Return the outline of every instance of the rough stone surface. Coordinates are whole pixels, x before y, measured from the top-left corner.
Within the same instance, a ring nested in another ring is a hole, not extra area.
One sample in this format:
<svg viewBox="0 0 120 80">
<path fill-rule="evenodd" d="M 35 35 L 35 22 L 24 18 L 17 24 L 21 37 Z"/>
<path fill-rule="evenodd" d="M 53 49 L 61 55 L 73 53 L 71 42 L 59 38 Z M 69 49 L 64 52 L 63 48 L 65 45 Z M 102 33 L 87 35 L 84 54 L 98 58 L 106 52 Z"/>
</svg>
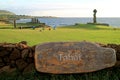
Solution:
<svg viewBox="0 0 120 80">
<path fill-rule="evenodd" d="M 2 57 L 9 54 L 9 52 L 5 51 L 0 51 L 0 57 Z"/>
<path fill-rule="evenodd" d="M 10 52 L 14 49 L 11 47 L 6 47 L 6 49 L 9 53 Z"/>
<path fill-rule="evenodd" d="M 18 68 L 18 70 L 23 70 L 28 64 L 22 59 L 20 59 L 16 61 L 16 64 Z"/>
<path fill-rule="evenodd" d="M 15 48 L 14 49 L 12 53 L 11 52 L 10 58 L 11 60 L 15 60 L 21 57 L 20 51 Z"/>
<path fill-rule="evenodd" d="M 0 63 L 3 62 L 2 58 L 0 58 Z"/>
<path fill-rule="evenodd" d="M 13 60 L 11 60 L 10 63 L 9 63 L 11 68 L 15 68 L 16 66 L 16 62 Z"/>
<path fill-rule="evenodd" d="M 30 72 L 34 71 L 34 67 L 35 69 L 34 64 L 35 63 L 33 63 L 29 64 L 23 71 L 23 74 L 32 73 Z"/>
<path fill-rule="evenodd" d="M 116 55 L 115 50 L 111 48 L 107 48 L 101 47 L 98 45 L 93 43 L 87 42 L 55 42 L 51 43 L 47 43 L 36 46 L 35 53 L 35 66 L 37 70 L 37 71 L 41 72 L 57 74 L 77 73 L 82 73 L 91 72 L 99 70 L 110 67 L 114 66 L 116 62 Z"/>
<path fill-rule="evenodd" d="M 108 47 L 115 49 L 116 53 L 117 60 L 120 61 L 120 45 L 112 44 L 107 44 L 107 48 Z"/>
<path fill-rule="evenodd" d="M 3 59 L 3 61 L 7 64 L 11 63 L 10 62 L 10 60 L 8 56 L 5 56 Z"/>
<path fill-rule="evenodd" d="M 0 73 L 4 72 L 11 73 L 15 71 L 17 69 L 13 68 L 9 67 L 11 66 L 5 66 L 0 69 Z"/>
<path fill-rule="evenodd" d="M 0 62 L 0 68 L 4 66 L 5 64 L 2 62 Z"/>
<path fill-rule="evenodd" d="M 27 58 L 29 55 L 29 50 L 28 49 L 24 49 L 21 53 L 22 53 L 22 58 Z"/>
<path fill-rule="evenodd" d="M 117 61 L 115 65 L 115 67 L 120 67 L 120 61 Z"/>
</svg>

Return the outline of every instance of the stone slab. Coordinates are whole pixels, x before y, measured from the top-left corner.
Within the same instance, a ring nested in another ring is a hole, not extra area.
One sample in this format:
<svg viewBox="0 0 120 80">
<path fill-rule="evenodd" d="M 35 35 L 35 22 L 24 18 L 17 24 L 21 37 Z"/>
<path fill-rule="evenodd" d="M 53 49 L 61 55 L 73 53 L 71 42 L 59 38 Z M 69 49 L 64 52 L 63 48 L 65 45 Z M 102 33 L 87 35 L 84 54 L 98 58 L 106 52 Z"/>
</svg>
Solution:
<svg viewBox="0 0 120 80">
<path fill-rule="evenodd" d="M 54 42 L 41 44 L 36 46 L 35 51 L 35 66 L 37 70 L 37 71 L 46 73 L 61 74 L 78 73 L 83 73 L 96 71 L 110 67 L 114 66 L 116 62 L 116 55 L 115 50 L 111 48 L 107 48 L 101 47 L 97 44 L 89 42 L 84 42 L 85 41 L 81 42 Z"/>
</svg>

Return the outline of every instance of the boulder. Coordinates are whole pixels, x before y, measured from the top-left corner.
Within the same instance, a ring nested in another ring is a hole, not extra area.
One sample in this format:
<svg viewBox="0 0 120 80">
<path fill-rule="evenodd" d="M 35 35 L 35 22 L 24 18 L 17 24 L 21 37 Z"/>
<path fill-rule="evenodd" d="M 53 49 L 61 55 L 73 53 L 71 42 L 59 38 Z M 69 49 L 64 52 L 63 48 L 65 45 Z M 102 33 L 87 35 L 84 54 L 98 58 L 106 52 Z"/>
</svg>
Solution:
<svg viewBox="0 0 120 80">
<path fill-rule="evenodd" d="M 20 51 L 18 49 L 14 48 L 14 49 L 10 55 L 10 59 L 13 60 L 15 60 L 21 57 Z"/>
<path fill-rule="evenodd" d="M 120 67 L 120 61 L 117 61 L 115 65 L 115 67 Z"/>
<path fill-rule="evenodd" d="M 119 61 L 120 59 L 120 45 L 114 44 L 107 44 L 107 48 L 108 47 L 115 49 L 116 53 L 117 60 Z"/>
<path fill-rule="evenodd" d="M 0 68 L 6 65 L 5 64 L 4 62 L 0 62 Z"/>
<path fill-rule="evenodd" d="M 3 62 L 2 58 L 0 58 L 0 62 Z"/>
<path fill-rule="evenodd" d="M 17 70 L 15 69 L 17 68 L 12 68 L 9 66 L 4 66 L 4 67 L 0 69 L 0 73 L 4 72 L 11 73 Z"/>
<path fill-rule="evenodd" d="M 13 47 L 6 47 L 5 51 L 6 50 L 10 52 L 13 50 Z"/>
<path fill-rule="evenodd" d="M 29 49 L 25 49 L 21 52 L 22 54 L 22 58 L 24 59 L 28 57 L 29 55 Z"/>
<path fill-rule="evenodd" d="M 18 48 L 19 49 L 21 50 L 25 48 L 28 48 L 27 42 L 26 41 L 22 41 L 17 44 L 16 45 Z"/>
<path fill-rule="evenodd" d="M 22 71 L 20 70 L 23 70 L 28 64 L 22 59 L 18 59 L 20 60 L 16 60 L 16 63 L 18 70 Z"/>
<path fill-rule="evenodd" d="M 26 58 L 25 61 L 30 64 L 30 63 L 34 63 L 34 58 Z"/>
<path fill-rule="evenodd" d="M 117 60 L 119 61 L 120 59 L 120 53 L 116 53 Z"/>
<path fill-rule="evenodd" d="M 33 72 L 35 69 L 34 63 L 29 64 L 23 71 L 23 74 L 25 74 Z"/>
<path fill-rule="evenodd" d="M 21 43 L 22 44 L 27 45 L 27 41 L 21 41 L 20 43 L 19 41 L 19 45 Z"/>
<path fill-rule="evenodd" d="M 7 64 L 5 65 L 9 65 L 10 61 L 9 57 L 7 56 L 6 55 L 3 59 L 3 61 Z"/>
<path fill-rule="evenodd" d="M 15 68 L 16 66 L 16 62 L 13 60 L 10 61 L 10 66 L 11 68 Z"/>
<path fill-rule="evenodd" d="M 36 45 L 31 47 L 32 53 L 36 52 L 35 51 L 35 49 Z"/>
<path fill-rule="evenodd" d="M 0 57 L 3 57 L 9 54 L 9 52 L 4 50 L 2 51 L 0 51 Z"/>
<path fill-rule="evenodd" d="M 50 42 L 52 43 L 47 43 L 41 44 L 36 46 L 35 51 L 35 66 L 37 70 L 37 71 L 46 73 L 61 74 L 78 73 L 83 73 L 96 71 L 107 68 L 114 66 L 116 62 L 116 54 L 114 49 L 110 48 L 106 48 L 102 47 L 97 44 L 89 42 Z"/>
<path fill-rule="evenodd" d="M 4 50 L 4 48 L 2 44 L 0 46 L 0 51 Z"/>
</svg>

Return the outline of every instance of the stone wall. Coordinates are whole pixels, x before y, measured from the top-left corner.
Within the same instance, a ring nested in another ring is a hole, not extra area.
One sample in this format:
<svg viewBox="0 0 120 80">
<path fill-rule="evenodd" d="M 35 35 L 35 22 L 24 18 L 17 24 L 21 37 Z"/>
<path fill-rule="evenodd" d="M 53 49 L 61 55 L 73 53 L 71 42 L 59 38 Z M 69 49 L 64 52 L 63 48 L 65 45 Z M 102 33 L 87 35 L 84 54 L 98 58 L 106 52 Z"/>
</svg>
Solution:
<svg viewBox="0 0 120 80">
<path fill-rule="evenodd" d="M 34 58 L 35 46 L 31 47 L 27 46 L 27 42 L 23 41 L 19 43 L 13 43 L 15 44 L 9 43 L 1 43 L 0 46 L 0 73 L 5 72 L 12 72 L 16 70 L 20 71 L 21 72 L 25 73 L 29 72 L 28 73 L 34 69 L 35 69 L 34 64 Z"/>
<path fill-rule="evenodd" d="M 28 46 L 26 41 L 23 41 L 19 43 L 0 43 L 0 73 L 4 72 L 8 72 L 10 73 L 17 70 L 18 71 L 22 73 L 22 74 L 31 72 L 31 71 L 35 70 L 34 62 L 35 46 L 30 47 Z M 99 44 L 103 47 L 107 47 L 112 48 L 116 50 L 117 59 L 117 63 L 116 63 L 115 67 L 120 67 L 120 45 L 113 44 L 109 44 L 105 45 L 103 44 Z"/>
<path fill-rule="evenodd" d="M 120 67 L 120 43 L 119 45 L 113 44 L 107 44 L 106 48 L 107 47 L 115 49 L 116 52 L 117 62 L 115 66 L 116 67 Z"/>
</svg>

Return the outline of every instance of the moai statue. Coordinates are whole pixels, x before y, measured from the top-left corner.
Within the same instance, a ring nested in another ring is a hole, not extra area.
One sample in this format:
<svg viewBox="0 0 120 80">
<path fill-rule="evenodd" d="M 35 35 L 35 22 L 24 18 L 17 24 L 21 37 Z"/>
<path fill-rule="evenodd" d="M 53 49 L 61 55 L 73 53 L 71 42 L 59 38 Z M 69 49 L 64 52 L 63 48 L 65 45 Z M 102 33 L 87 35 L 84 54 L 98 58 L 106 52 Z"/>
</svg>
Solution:
<svg viewBox="0 0 120 80">
<path fill-rule="evenodd" d="M 95 8 L 93 11 L 94 15 L 93 13 L 93 23 L 97 23 L 96 19 L 96 15 L 97 11 Z"/>
<path fill-rule="evenodd" d="M 13 20 L 14 28 L 16 28 L 16 19 Z"/>
</svg>

